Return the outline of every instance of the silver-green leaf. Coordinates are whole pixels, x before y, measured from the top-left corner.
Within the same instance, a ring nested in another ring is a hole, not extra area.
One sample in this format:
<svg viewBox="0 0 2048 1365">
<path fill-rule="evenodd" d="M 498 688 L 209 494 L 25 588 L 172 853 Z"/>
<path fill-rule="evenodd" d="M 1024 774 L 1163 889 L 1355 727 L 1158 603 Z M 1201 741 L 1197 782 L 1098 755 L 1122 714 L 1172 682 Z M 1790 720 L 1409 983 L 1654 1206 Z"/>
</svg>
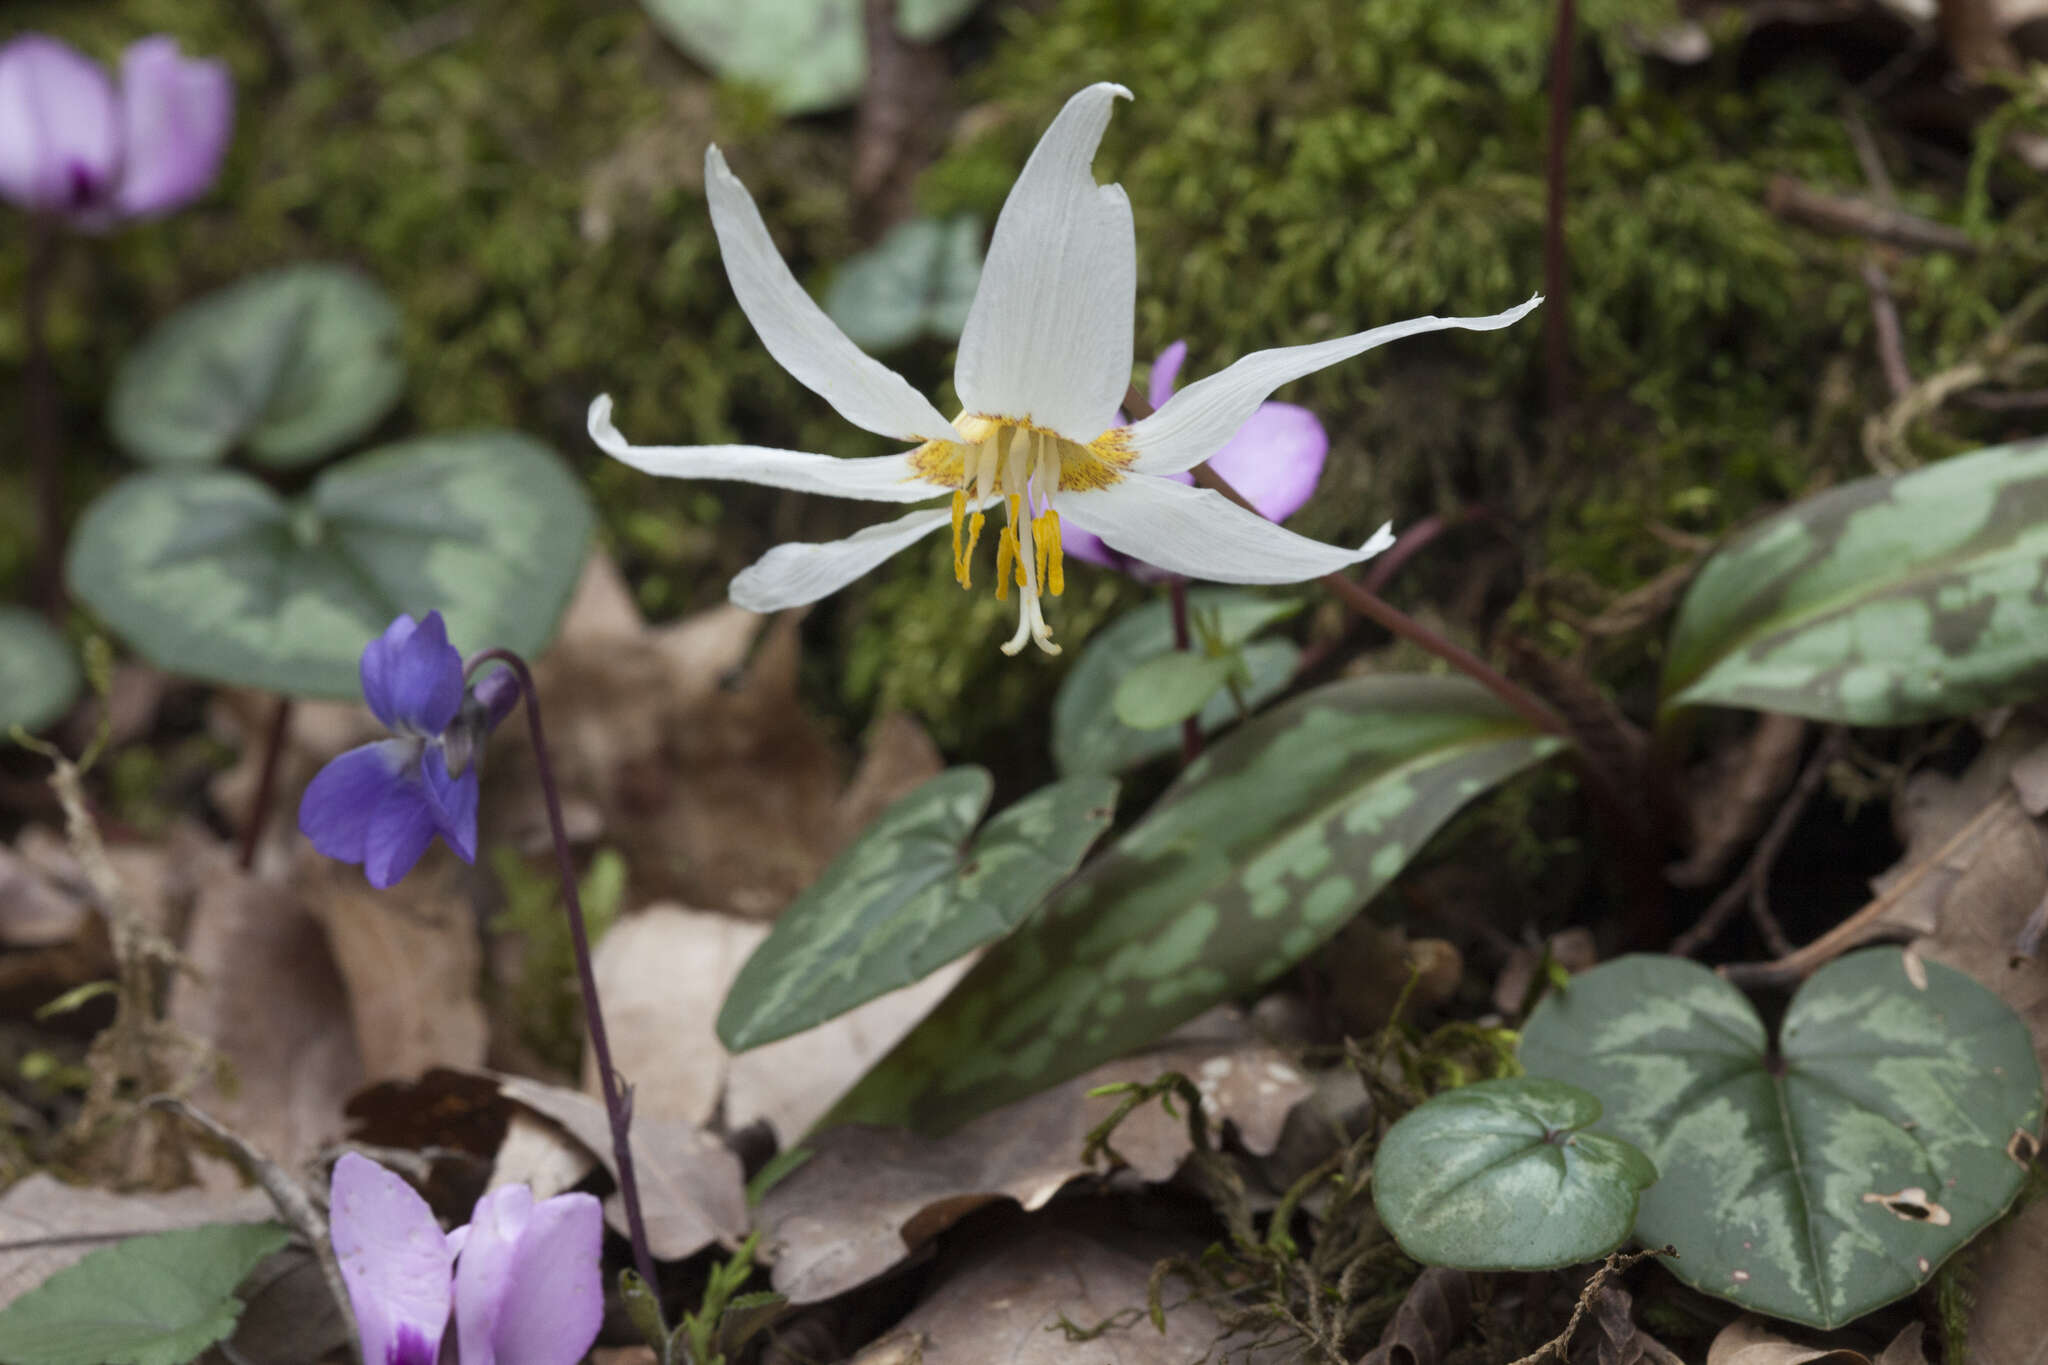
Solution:
<svg viewBox="0 0 2048 1365">
<path fill-rule="evenodd" d="M 1642 1148 L 1662 1174 L 1641 1202 L 1636 1235 L 1646 1244 L 1677 1247 L 1669 1270 L 1697 1288 L 1771 1315 L 1821 1327 L 1835 1327 L 1916 1290 L 1947 1257 L 2003 1212 L 2020 1189 L 2042 1116 L 2042 1080 L 2025 1024 L 1998 997 L 1958 971 L 1876 947 L 1842 958 L 1817 972 L 1794 997 L 1773 1050 L 1756 1012 L 1734 987 L 1700 965 L 1669 957 L 1629 956 L 1575 977 L 1537 1007 L 1524 1032 L 1520 1057 L 1530 1073 L 1575 1084 L 1599 1096 L 1607 1112 L 1599 1127 Z"/>
<path fill-rule="evenodd" d="M 1008 934 L 1077 864 L 1113 817 L 1117 783 L 1095 775 L 1067 779 L 1009 806 L 969 841 L 994 788 L 987 770 L 964 766 L 942 773 L 892 805 L 785 912 L 737 976 L 718 1018 L 718 1036 L 732 1051 L 743 1051 L 801 1031 L 922 978 L 965 953 Z"/>
<path fill-rule="evenodd" d="M 0 738 L 15 725 L 34 731 L 63 713 L 76 696 L 81 678 L 69 643 L 40 616 L 19 607 L 0 607 Z"/>
<path fill-rule="evenodd" d="M 576 581 L 593 518 L 583 487 L 547 448 L 516 433 L 482 432 L 415 439 L 356 457 L 321 474 L 304 496 L 288 500 L 254 479 L 227 470 L 165 471 L 131 476 L 92 505 L 75 530 L 67 576 L 74 593 L 140 652 L 164 669 L 210 680 L 300 695 L 352 698 L 359 694 L 358 661 L 363 646 L 400 614 L 442 610 L 452 638 L 468 650 L 496 646 L 532 653 L 547 641 Z"/>
<path fill-rule="evenodd" d="M 1860 480 L 1795 504 L 1746 531 L 1711 558 L 1690 587 L 1674 628 L 1664 682 L 1665 708 L 1710 704 L 1780 711 L 1851 725 L 1899 725 L 1965 714 L 2042 695 L 2048 683 L 2048 499 L 2048 439 L 1981 450 L 1898 476 Z"/>
<path fill-rule="evenodd" d="M 288 266 L 252 276 L 191 304 L 160 325 L 119 366 L 110 399 L 109 422 L 116 440 L 136 458 L 172 465 L 215 462 L 240 446 L 263 465 L 286 467 L 318 460 L 368 433 L 399 399 L 405 382 L 398 312 L 383 292 L 356 271 L 331 264 Z"/>
<path fill-rule="evenodd" d="M 1228 655 L 1211 655 L 1193 650 L 1170 650 L 1136 666 L 1120 680 L 1113 698 L 1113 709 L 1120 724 L 1140 732 L 1173 726 L 1201 712 L 1230 679 L 1238 662 Z"/>
<path fill-rule="evenodd" d="M 940 1005 L 841 1102 L 829 1121 L 868 1121 L 942 1130 L 1154 1040 L 1203 1009 L 1274 979 L 1332 934 L 1396 875 L 1440 825 L 1472 798 L 1557 750 L 1560 741 L 1541 733 L 1463 678 L 1379 676 L 1332 683 L 1252 720 L 1191 764 L 1149 813 L 971 970 Z"/>
<path fill-rule="evenodd" d="M 1439 1094 L 1404 1116 L 1385 1134 L 1373 1158 L 1372 1181 L 1375 1206 L 1384 1224 L 1408 1256 L 1427 1264 L 1486 1271 L 1551 1269 L 1601 1258 L 1627 1239 L 1634 1226 L 1640 1193 L 1657 1179 L 1656 1167 L 1627 1141 L 1585 1131 L 1603 1112 L 1598 1098 L 1572 1085 L 1541 1078 L 1519 1077 L 1481 1082 Z"/>
<path fill-rule="evenodd" d="M 948 341 L 958 339 L 974 296 L 982 266 L 982 222 L 969 213 L 944 221 L 924 217 L 909 219 L 890 230 L 876 246 L 841 264 L 821 302 L 826 312 L 856 344 L 869 351 L 887 351 L 927 336 Z"/>
<path fill-rule="evenodd" d="M 135 1237 L 87 1255 L 0 1311 L 0 1359 L 11 1365 L 184 1365 L 233 1332 L 244 1307 L 233 1291 L 261 1261 L 287 1243 L 289 1230 L 277 1223 L 207 1225 Z"/>
</svg>

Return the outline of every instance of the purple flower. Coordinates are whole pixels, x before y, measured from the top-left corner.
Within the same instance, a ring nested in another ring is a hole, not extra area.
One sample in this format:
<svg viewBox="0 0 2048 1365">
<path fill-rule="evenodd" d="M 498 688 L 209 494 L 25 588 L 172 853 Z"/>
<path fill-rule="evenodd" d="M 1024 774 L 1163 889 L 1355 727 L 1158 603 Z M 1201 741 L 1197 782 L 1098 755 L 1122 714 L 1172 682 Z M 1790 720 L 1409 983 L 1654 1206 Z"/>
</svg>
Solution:
<svg viewBox="0 0 2048 1365">
<path fill-rule="evenodd" d="M 1328 437 L 1316 415 L 1298 405 L 1271 401 L 1263 403 L 1207 463 L 1250 501 L 1269 521 L 1281 522 L 1305 504 L 1315 488 L 1328 452 Z M 1162 577 L 1161 571 L 1116 552 L 1088 532 L 1077 527 L 1063 533 L 1063 550 L 1081 559 L 1143 578 Z M 1164 407 L 1173 395 L 1176 377 L 1188 351 L 1185 341 L 1175 341 L 1156 358 L 1149 377 L 1148 398 L 1155 410 Z M 1191 472 L 1170 476 L 1187 485 L 1194 482 Z"/>
<path fill-rule="evenodd" d="M 103 68 L 58 39 L 28 33 L 0 47 L 0 195 L 31 213 L 55 216 L 87 230 L 102 230 L 118 222 L 166 214 L 200 196 L 217 176 L 233 125 L 233 87 L 223 62 L 183 58 L 173 37 L 158 35 L 133 43 L 123 55 L 118 89 Z"/>
<path fill-rule="evenodd" d="M 481 741 L 516 701 L 516 684 L 503 670 L 486 676 L 472 692 L 465 693 L 463 657 L 449 642 L 438 610 L 418 622 L 403 614 L 363 651 L 359 673 L 366 702 L 396 737 L 352 749 L 326 764 L 306 788 L 299 812 L 300 829 L 322 854 L 362 866 L 371 884 L 381 889 L 396 883 L 412 869 L 437 834 L 465 861 L 475 862 L 479 789 L 474 759 Z"/>
<path fill-rule="evenodd" d="M 576 1365 L 596 1339 L 604 1312 L 600 1262 L 603 1223 L 597 1199 L 573 1192 L 536 1202 L 525 1185 L 511 1185 L 489 1192 L 475 1206 L 471 1223 L 443 1236 L 429 1206 L 402 1178 L 357 1153 L 345 1153 L 334 1166 L 330 1198 L 331 1238 L 360 1331 L 365 1365 L 435 1365 L 453 1307 L 459 1365 Z"/>
</svg>

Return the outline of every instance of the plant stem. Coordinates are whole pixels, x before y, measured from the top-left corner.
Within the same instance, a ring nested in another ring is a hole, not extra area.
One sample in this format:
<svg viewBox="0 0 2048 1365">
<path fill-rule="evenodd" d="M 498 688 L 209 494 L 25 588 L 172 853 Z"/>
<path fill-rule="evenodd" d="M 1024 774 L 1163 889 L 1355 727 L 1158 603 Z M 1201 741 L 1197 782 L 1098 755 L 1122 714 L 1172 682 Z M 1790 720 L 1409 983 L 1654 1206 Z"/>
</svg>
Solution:
<svg viewBox="0 0 2048 1365">
<path fill-rule="evenodd" d="M 1576 40 L 1575 0 L 1557 0 L 1551 58 L 1546 173 L 1546 213 L 1544 243 L 1544 288 L 1547 306 L 1544 316 L 1549 409 L 1552 421 L 1560 426 L 1568 400 L 1569 370 L 1569 284 L 1566 242 L 1567 158 L 1570 123 L 1573 48 Z"/>
<path fill-rule="evenodd" d="M 62 557 L 64 540 L 61 460 L 56 395 L 47 342 L 47 319 L 50 283 L 56 267 L 60 237 L 53 223 L 38 214 L 29 218 L 29 252 L 22 299 L 25 355 L 23 369 L 23 407 L 38 513 L 38 536 L 33 588 L 35 599 L 54 621 L 63 611 Z"/>
<path fill-rule="evenodd" d="M 287 696 L 280 696 L 276 702 L 266 734 L 257 788 L 252 806 L 246 818 L 239 851 L 239 866 L 245 872 L 251 869 L 258 844 L 267 820 L 282 750 L 288 733 L 293 701 Z"/>
<path fill-rule="evenodd" d="M 529 667 L 520 656 L 506 649 L 489 649 L 473 657 L 466 666 L 466 675 L 488 662 L 501 662 L 515 675 L 525 702 L 538 777 L 546 807 L 574 948 L 590 1043 L 599 1075 L 636 1270 L 651 1290 L 657 1285 L 654 1263 L 648 1244 L 629 1139 L 633 1095 L 614 1068 L 600 1005 L 584 914 L 539 709 L 537 694 Z"/>
<path fill-rule="evenodd" d="M 1168 582 L 1175 650 L 1187 651 L 1191 648 L 1186 579 L 1178 575 L 1172 575 Z M 1183 765 L 1191 764 L 1199 757 L 1202 750 L 1202 739 L 1198 714 L 1184 718 L 1181 725 L 1181 740 Z"/>
</svg>

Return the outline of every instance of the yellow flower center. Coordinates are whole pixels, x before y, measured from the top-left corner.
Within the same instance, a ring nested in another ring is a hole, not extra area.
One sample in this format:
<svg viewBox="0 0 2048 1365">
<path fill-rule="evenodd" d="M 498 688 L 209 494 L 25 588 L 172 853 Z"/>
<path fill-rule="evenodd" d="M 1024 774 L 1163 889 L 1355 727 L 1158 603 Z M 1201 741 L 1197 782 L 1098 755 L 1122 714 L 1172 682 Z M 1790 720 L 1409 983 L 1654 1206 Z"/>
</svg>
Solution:
<svg viewBox="0 0 2048 1365">
<path fill-rule="evenodd" d="M 1004 600 L 1013 581 L 1020 591 L 1020 622 L 1016 635 L 1002 647 L 1013 656 L 1030 640 L 1052 655 L 1059 653 L 1040 609 L 1041 592 L 1058 597 L 1064 587 L 1059 516 L 1051 503 L 1058 490 L 1100 490 L 1121 481 L 1135 457 L 1124 428 L 1115 428 L 1084 445 L 1018 419 L 964 415 L 953 423 L 966 442 L 930 441 L 910 454 L 912 465 L 925 481 L 955 490 L 951 504 L 955 576 L 962 587 L 971 587 L 971 561 L 986 519 L 982 509 L 990 500 L 1001 497 L 1009 514 L 998 540 L 995 590 L 999 600 Z"/>
</svg>

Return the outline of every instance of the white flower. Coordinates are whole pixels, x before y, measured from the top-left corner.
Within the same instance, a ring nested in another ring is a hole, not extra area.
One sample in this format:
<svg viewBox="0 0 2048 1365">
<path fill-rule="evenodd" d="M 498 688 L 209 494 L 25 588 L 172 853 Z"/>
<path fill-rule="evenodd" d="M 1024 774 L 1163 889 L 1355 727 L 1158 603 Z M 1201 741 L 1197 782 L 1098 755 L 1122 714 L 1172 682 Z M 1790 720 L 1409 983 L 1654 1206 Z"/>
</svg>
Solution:
<svg viewBox="0 0 2048 1365">
<path fill-rule="evenodd" d="M 1113 425 L 1132 372 L 1135 248 L 1131 209 L 1121 186 L 1096 184 L 1090 166 L 1121 86 L 1101 82 L 1072 96 L 1027 161 L 997 221 L 983 272 L 959 345 L 954 382 L 965 411 L 950 422 L 899 375 L 859 350 L 808 296 L 779 256 L 755 204 L 714 145 L 707 153 L 705 179 L 711 217 L 735 295 L 767 349 L 785 369 L 859 427 L 917 445 L 901 455 L 852 459 L 750 446 L 631 446 L 610 422 L 611 398 L 596 398 L 587 417 L 591 436 L 609 455 L 650 473 L 687 478 L 726 479 L 869 500 L 910 503 L 949 495 L 950 506 L 924 508 L 835 542 L 778 545 L 732 580 L 731 600 L 762 613 L 817 601 L 943 525 L 952 527 L 956 577 L 964 587 L 989 504 L 1002 502 L 1007 515 L 998 540 L 995 591 L 1020 588 L 1020 624 L 1004 651 L 1014 654 L 1029 640 L 1055 654 L 1040 595 L 1062 592 L 1061 521 L 1067 518 L 1128 556 L 1191 577 L 1236 583 L 1283 583 L 1315 578 L 1367 558 L 1391 543 L 1385 527 L 1357 551 L 1299 537 L 1211 492 L 1164 477 L 1191 469 L 1220 449 L 1278 386 L 1397 338 L 1448 328 L 1490 330 L 1510 325 L 1540 303 L 1540 297 L 1488 318 L 1418 318 L 1327 341 L 1257 352 L 1181 391 L 1155 414 L 1127 427 Z"/>
</svg>

